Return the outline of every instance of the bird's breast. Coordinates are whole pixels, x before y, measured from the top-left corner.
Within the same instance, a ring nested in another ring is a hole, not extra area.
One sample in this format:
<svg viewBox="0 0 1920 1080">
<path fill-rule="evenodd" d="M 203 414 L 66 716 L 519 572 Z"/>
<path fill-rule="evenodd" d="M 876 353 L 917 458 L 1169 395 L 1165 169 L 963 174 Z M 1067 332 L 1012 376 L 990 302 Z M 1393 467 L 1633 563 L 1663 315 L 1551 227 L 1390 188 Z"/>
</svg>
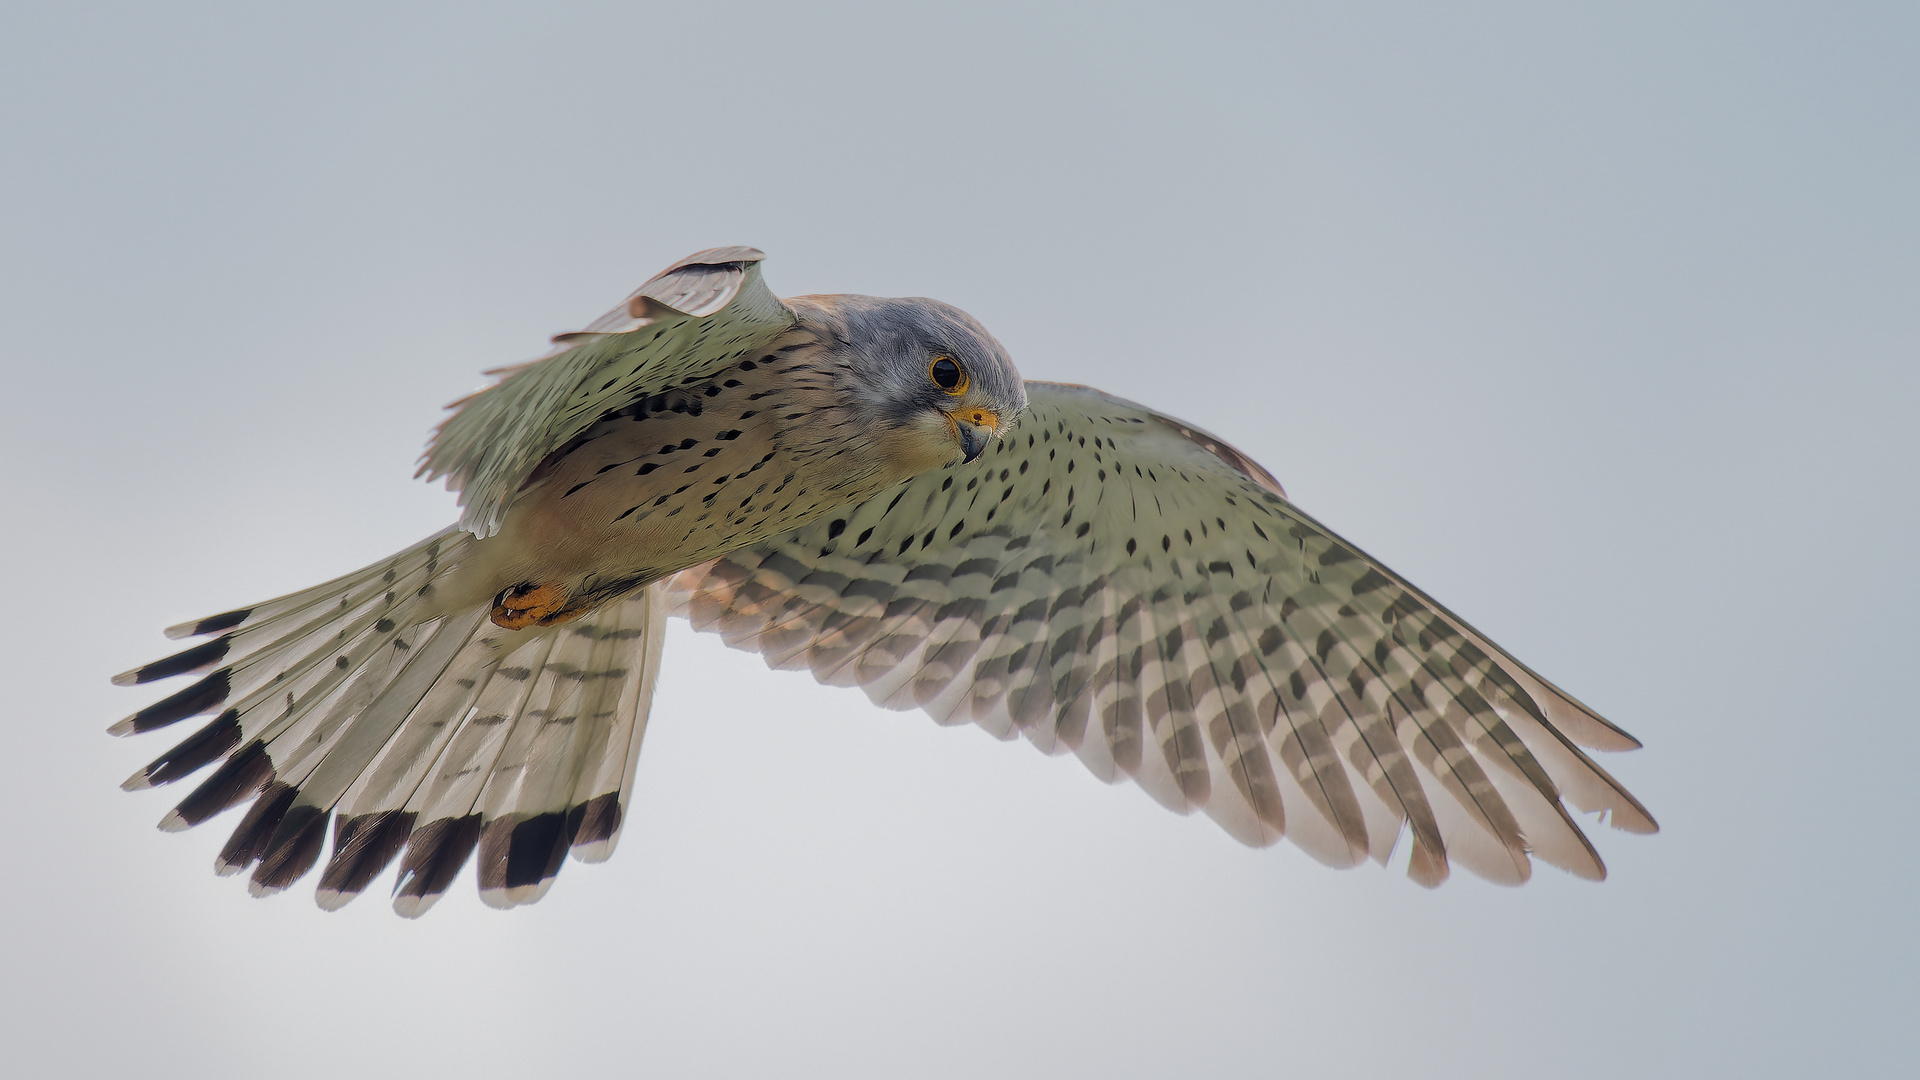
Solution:
<svg viewBox="0 0 1920 1080">
<path fill-rule="evenodd" d="M 694 564 L 792 530 L 899 481 L 876 470 L 855 416 L 835 387 L 826 347 L 806 338 L 776 343 L 773 349 L 697 383 L 646 397 L 603 417 L 544 461 L 511 508 L 499 534 L 481 543 L 482 587 L 499 589 L 522 583 L 563 582 L 580 597 L 609 597 Z"/>
</svg>

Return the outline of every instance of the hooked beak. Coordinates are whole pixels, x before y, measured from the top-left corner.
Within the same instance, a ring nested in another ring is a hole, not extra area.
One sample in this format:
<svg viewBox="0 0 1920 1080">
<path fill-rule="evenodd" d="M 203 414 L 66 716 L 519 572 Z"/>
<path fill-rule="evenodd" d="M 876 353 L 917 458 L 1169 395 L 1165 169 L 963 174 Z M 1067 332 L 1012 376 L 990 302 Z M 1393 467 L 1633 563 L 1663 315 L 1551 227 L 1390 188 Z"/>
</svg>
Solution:
<svg viewBox="0 0 1920 1080">
<path fill-rule="evenodd" d="M 954 431 L 955 438 L 963 453 L 963 463 L 970 463 L 977 459 L 996 435 L 1000 422 L 997 414 L 982 408 L 967 408 L 948 413 L 947 417 Z"/>
</svg>

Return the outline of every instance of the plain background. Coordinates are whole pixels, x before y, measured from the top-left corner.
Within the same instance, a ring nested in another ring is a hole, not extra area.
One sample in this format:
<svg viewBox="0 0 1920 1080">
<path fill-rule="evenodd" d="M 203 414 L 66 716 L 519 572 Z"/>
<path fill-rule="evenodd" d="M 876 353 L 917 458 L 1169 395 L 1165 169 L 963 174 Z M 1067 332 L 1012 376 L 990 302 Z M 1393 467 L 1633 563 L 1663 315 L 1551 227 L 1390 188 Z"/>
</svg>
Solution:
<svg viewBox="0 0 1920 1080">
<path fill-rule="evenodd" d="M 1910 1075 L 1916 1006 L 1915 654 L 1920 271 L 1920 7 L 1894 4 L 1008 5 L 268 4 L 8 4 L 0 20 L 0 328 L 6 753 L 0 759 L 0 1044 L 14 1076 L 1099 1076 L 1522 1077 Z M 1657 838 L 1596 830 L 1612 879 L 1594 886 L 1547 868 L 1517 891 L 1459 876 L 1435 893 L 1379 868 L 1334 873 L 1287 846 L 1258 852 L 1026 747 L 873 707 L 676 626 L 621 852 L 605 867 L 570 866 L 543 903 L 505 915 L 480 906 L 467 880 L 423 922 L 391 916 L 380 888 L 337 915 L 311 905 L 311 882 L 266 903 L 208 869 L 232 819 L 180 837 L 151 830 L 184 789 L 125 796 L 115 785 L 173 737 L 112 741 L 102 729 L 154 695 L 109 687 L 108 675 L 166 652 L 160 627 L 301 587 L 380 557 L 451 520 L 452 497 L 408 478 L 439 408 L 694 249 L 754 243 L 777 291 L 935 295 L 970 310 L 1003 338 L 1028 376 L 1091 383 L 1213 429 L 1274 470 L 1296 500 L 1640 737 L 1646 750 L 1603 759 L 1663 821 Z"/>
</svg>

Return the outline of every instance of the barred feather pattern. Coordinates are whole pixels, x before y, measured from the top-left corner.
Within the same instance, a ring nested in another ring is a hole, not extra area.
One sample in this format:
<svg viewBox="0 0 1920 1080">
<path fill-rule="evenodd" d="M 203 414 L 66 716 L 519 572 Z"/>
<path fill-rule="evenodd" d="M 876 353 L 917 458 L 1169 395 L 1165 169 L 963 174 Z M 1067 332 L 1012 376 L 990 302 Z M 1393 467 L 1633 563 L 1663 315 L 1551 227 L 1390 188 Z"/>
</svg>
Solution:
<svg viewBox="0 0 1920 1080">
<path fill-rule="evenodd" d="M 248 871 L 255 896 L 281 892 L 320 863 L 331 823 L 332 842 L 316 894 L 322 908 L 344 906 L 399 858 L 394 909 L 412 918 L 430 908 L 477 849 L 481 898 L 498 907 L 530 902 L 545 894 L 568 852 L 586 862 L 608 858 L 620 833 L 659 662 L 665 609 L 660 589 L 638 589 L 569 624 L 511 632 L 488 623 L 485 608 L 445 614 L 434 607 L 435 584 L 457 568 L 474 543 L 467 533 L 449 530 L 359 572 L 281 599 L 173 627 L 169 637 L 206 636 L 209 641 L 115 678 L 123 686 L 205 671 L 194 685 L 113 725 L 117 735 L 145 731 L 214 711 L 216 718 L 125 781 L 128 791 L 170 783 L 218 762 L 210 775 L 161 821 L 161 829 L 178 832 L 252 799 L 215 865 L 221 875 Z"/>
<path fill-rule="evenodd" d="M 1487 640 L 1439 604 L 1292 505 L 1272 477 L 1213 435 L 1090 388 L 1028 382 L 1029 413 L 976 463 L 933 472 L 825 521 L 680 573 L 671 583 L 674 610 L 777 668 L 809 669 L 821 682 L 858 686 L 884 707 L 925 710 L 940 723 L 973 722 L 1002 738 L 1023 737 L 1049 753 L 1075 752 L 1103 780 L 1132 779 L 1169 809 L 1205 812 L 1243 843 L 1264 847 L 1287 835 L 1317 860 L 1336 866 L 1387 859 L 1402 833 L 1410 837 L 1409 875 L 1425 886 L 1439 885 L 1454 862 L 1495 883 L 1524 883 L 1535 856 L 1584 878 L 1603 878 L 1604 865 L 1568 810 L 1600 811 L 1616 828 L 1654 832 L 1653 817 L 1580 748 L 1627 750 L 1639 744 Z"/>
</svg>

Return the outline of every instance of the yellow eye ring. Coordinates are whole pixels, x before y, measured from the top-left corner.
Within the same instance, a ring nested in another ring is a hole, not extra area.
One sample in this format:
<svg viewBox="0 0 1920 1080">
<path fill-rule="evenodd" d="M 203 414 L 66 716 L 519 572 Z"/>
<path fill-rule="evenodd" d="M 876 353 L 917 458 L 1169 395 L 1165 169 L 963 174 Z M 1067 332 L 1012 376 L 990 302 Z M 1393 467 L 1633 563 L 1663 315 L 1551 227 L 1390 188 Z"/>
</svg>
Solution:
<svg viewBox="0 0 1920 1080">
<path fill-rule="evenodd" d="M 949 356 L 940 355 L 933 358 L 929 365 L 928 378 L 948 395 L 957 397 L 966 394 L 970 381 L 965 369 Z"/>
</svg>

